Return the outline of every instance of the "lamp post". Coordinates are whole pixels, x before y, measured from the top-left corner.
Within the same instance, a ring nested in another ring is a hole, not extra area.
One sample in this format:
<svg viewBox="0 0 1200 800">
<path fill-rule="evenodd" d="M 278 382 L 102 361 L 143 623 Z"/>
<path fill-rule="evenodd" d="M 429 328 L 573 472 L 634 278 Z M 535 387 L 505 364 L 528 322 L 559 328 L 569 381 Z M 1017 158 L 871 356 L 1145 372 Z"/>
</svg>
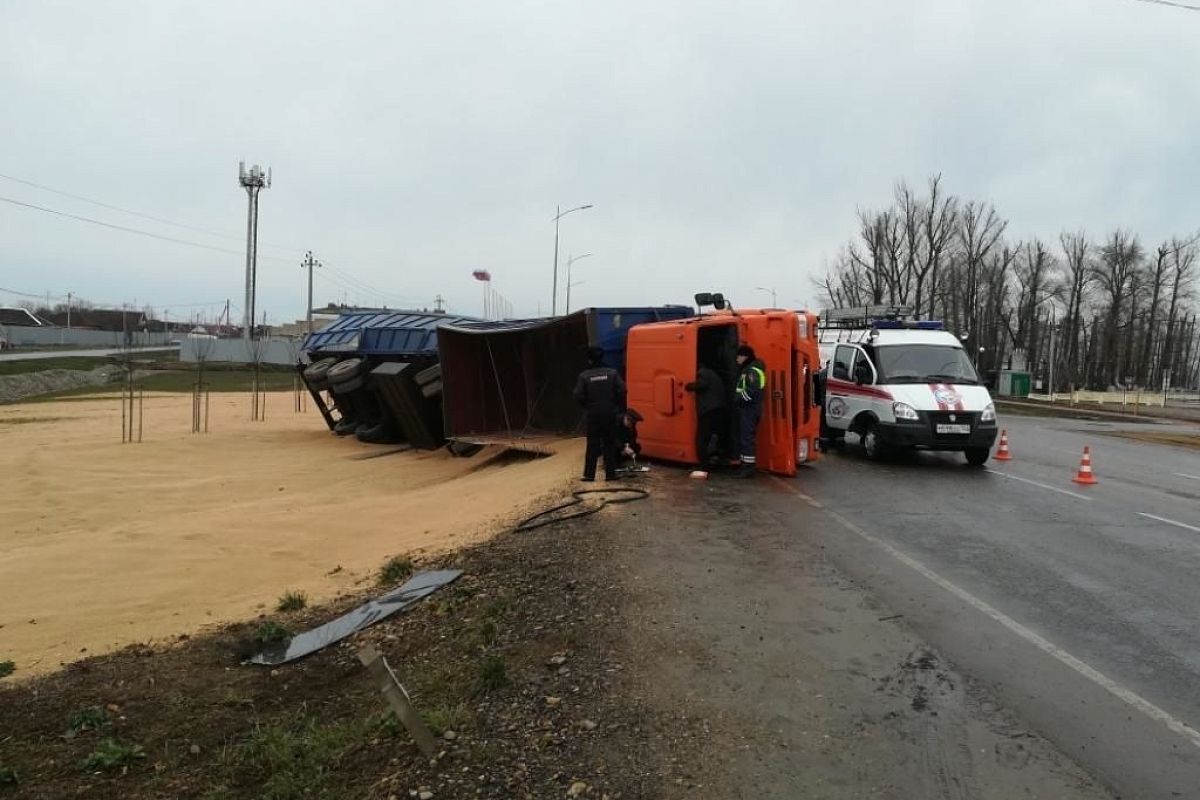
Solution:
<svg viewBox="0 0 1200 800">
<path fill-rule="evenodd" d="M 558 261 L 559 239 L 559 222 L 561 218 L 573 212 L 593 208 L 592 204 L 581 205 L 581 206 L 562 211 L 560 206 L 556 206 L 556 216 L 554 217 L 555 229 L 554 268 L 552 290 L 552 311 L 551 316 L 556 316 L 557 296 Z"/>
<path fill-rule="evenodd" d="M 772 298 L 772 308 L 777 308 L 776 290 L 772 288 L 762 287 L 756 287 L 757 290 L 766 292 L 770 294 Z"/>
<path fill-rule="evenodd" d="M 570 301 L 571 287 L 574 285 L 571 280 L 572 266 L 575 262 L 594 255 L 591 253 L 587 253 L 579 256 L 569 256 L 567 266 L 567 275 L 566 279 L 567 283 L 565 309 L 566 314 L 570 314 Z"/>
</svg>

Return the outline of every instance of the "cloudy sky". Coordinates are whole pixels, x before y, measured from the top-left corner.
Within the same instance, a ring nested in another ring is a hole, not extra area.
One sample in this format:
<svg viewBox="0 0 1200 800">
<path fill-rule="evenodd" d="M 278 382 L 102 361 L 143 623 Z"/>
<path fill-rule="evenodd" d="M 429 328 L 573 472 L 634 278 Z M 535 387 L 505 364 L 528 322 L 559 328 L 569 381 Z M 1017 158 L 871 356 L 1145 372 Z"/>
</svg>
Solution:
<svg viewBox="0 0 1200 800">
<path fill-rule="evenodd" d="M 167 306 L 243 302 L 245 196 L 236 179 L 239 159 L 272 166 L 276 182 L 261 198 L 259 307 L 275 322 L 304 315 L 304 277 L 298 261 L 309 247 L 330 267 L 318 273 L 316 301 L 430 305 L 439 293 L 460 313 L 482 310 L 472 270 L 486 267 L 520 316 L 549 311 L 556 206 L 595 205 L 563 219 L 561 256 L 595 253 L 577 264 L 572 305 L 633 305 L 686 301 L 699 289 L 723 290 L 741 304 L 764 302 L 770 286 L 787 306 L 815 300 L 811 278 L 854 231 L 856 207 L 886 204 L 897 177 L 918 183 L 938 171 L 955 194 L 994 201 L 1017 236 L 1056 236 L 1059 229 L 1129 227 L 1151 242 L 1200 227 L 1196 136 L 1200 121 L 1200 13 L 1134 0 L 798 0 L 790 2 L 341 2 L 153 2 L 0 0 L 0 173 L 207 231 L 168 225 L 0 178 L 0 197 L 205 245 L 207 249 L 147 238 L 0 201 L 0 302 L 22 299 L 11 291 Z"/>
</svg>

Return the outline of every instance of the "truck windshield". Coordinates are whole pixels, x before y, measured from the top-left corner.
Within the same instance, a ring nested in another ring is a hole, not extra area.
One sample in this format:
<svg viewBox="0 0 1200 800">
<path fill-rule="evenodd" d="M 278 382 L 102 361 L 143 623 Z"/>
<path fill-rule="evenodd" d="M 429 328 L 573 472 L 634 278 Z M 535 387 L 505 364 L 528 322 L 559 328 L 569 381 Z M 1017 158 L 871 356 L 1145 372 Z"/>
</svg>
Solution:
<svg viewBox="0 0 1200 800">
<path fill-rule="evenodd" d="M 978 384 L 978 376 L 964 350 L 956 347 L 940 345 L 886 345 L 874 347 L 875 362 L 880 374 L 880 383 L 921 383 L 940 382 L 970 384 Z"/>
</svg>

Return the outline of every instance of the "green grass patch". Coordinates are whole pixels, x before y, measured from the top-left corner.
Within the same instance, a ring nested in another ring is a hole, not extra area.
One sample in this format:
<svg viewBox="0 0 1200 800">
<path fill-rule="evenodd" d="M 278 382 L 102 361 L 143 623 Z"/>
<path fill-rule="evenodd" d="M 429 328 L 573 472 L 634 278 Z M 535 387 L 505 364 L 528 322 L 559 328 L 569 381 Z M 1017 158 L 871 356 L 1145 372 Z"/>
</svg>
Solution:
<svg viewBox="0 0 1200 800">
<path fill-rule="evenodd" d="M 292 631 L 276 622 L 268 620 L 259 625 L 256 631 L 255 638 L 258 642 L 266 644 L 280 642 L 290 639 L 293 635 Z"/>
<path fill-rule="evenodd" d="M 411 559 L 406 557 L 397 556 L 388 560 L 379 571 L 378 582 L 381 586 L 396 583 L 409 577 L 413 571 L 413 563 Z"/>
<path fill-rule="evenodd" d="M 178 393 L 191 393 L 198 378 L 196 370 L 159 370 L 137 380 L 135 386 L 145 392 Z M 82 387 L 25 398 L 17 402 L 25 403 L 46 402 L 64 400 L 88 401 L 120 397 L 122 385 L 118 382 L 104 385 Z M 208 391 L 215 393 L 251 392 L 252 372 L 244 370 L 225 370 L 205 369 L 204 382 Z M 295 370 L 287 367 L 280 370 L 263 370 L 260 374 L 260 386 L 263 391 L 283 391 L 294 389 Z"/>
<path fill-rule="evenodd" d="M 105 771 L 128 766 L 141 759 L 146 758 L 146 754 L 141 746 L 135 743 L 127 743 L 110 737 L 102 740 L 97 746 L 81 763 L 81 768 L 88 771 Z"/>
<path fill-rule="evenodd" d="M 289 612 L 301 610 L 307 606 L 308 598 L 304 592 L 296 591 L 289 591 L 280 597 L 276 608 L 280 612 Z"/>
<path fill-rule="evenodd" d="M 11 660 L 6 660 L 4 661 L 0 661 L 0 678 L 8 677 L 15 672 L 15 663 Z"/>
<path fill-rule="evenodd" d="M 243 744 L 238 746 L 231 760 L 233 768 L 255 783 L 254 796 L 268 800 L 299 800 L 303 798 L 324 797 L 338 779 L 338 767 L 345 758 L 383 731 L 382 719 L 378 715 L 362 719 L 353 719 L 324 724 L 310 716 L 301 713 L 270 724 L 256 725 Z M 217 787 L 211 797 L 247 796 L 227 791 L 226 787 Z"/>
<path fill-rule="evenodd" d="M 486 647 L 493 645 L 498 637 L 499 630 L 494 620 L 486 619 L 480 622 L 476 629 L 476 634 L 481 645 Z"/>
<path fill-rule="evenodd" d="M 112 359 L 104 356 L 88 357 L 43 358 L 24 360 L 0 360 L 0 375 L 12 375 L 25 374 L 56 369 L 87 371 L 116 362 Z"/>
<path fill-rule="evenodd" d="M 479 693 L 486 693 L 503 687 L 508 681 L 507 666 L 503 658 L 497 655 L 489 655 L 480 662 L 476 685 Z"/>
<path fill-rule="evenodd" d="M 425 711 L 422 716 L 427 725 L 435 735 L 440 736 L 447 730 L 459 732 L 472 726 L 475 719 L 474 713 L 466 703 L 460 702 L 458 703 L 437 705 Z"/>
<path fill-rule="evenodd" d="M 109 726 L 111 721 L 106 710 L 100 706 L 91 706 L 79 710 L 73 713 L 68 721 L 68 736 L 74 736 L 84 732 L 100 730 Z"/>
</svg>

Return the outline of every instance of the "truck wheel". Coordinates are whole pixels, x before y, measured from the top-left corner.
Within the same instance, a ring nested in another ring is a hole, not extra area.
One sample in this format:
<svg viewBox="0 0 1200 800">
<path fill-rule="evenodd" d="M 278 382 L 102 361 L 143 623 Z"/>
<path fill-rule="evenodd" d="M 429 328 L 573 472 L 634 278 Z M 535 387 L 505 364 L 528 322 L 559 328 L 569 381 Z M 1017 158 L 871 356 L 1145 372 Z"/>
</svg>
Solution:
<svg viewBox="0 0 1200 800">
<path fill-rule="evenodd" d="M 985 464 L 990 455 L 990 448 L 970 448 L 964 451 L 967 462 L 972 466 L 981 466 Z"/>
<path fill-rule="evenodd" d="M 879 436 L 878 424 L 872 421 L 868 422 L 861 435 L 861 442 L 868 458 L 874 461 L 882 460 L 887 455 L 887 447 L 882 441 Z"/>
</svg>

